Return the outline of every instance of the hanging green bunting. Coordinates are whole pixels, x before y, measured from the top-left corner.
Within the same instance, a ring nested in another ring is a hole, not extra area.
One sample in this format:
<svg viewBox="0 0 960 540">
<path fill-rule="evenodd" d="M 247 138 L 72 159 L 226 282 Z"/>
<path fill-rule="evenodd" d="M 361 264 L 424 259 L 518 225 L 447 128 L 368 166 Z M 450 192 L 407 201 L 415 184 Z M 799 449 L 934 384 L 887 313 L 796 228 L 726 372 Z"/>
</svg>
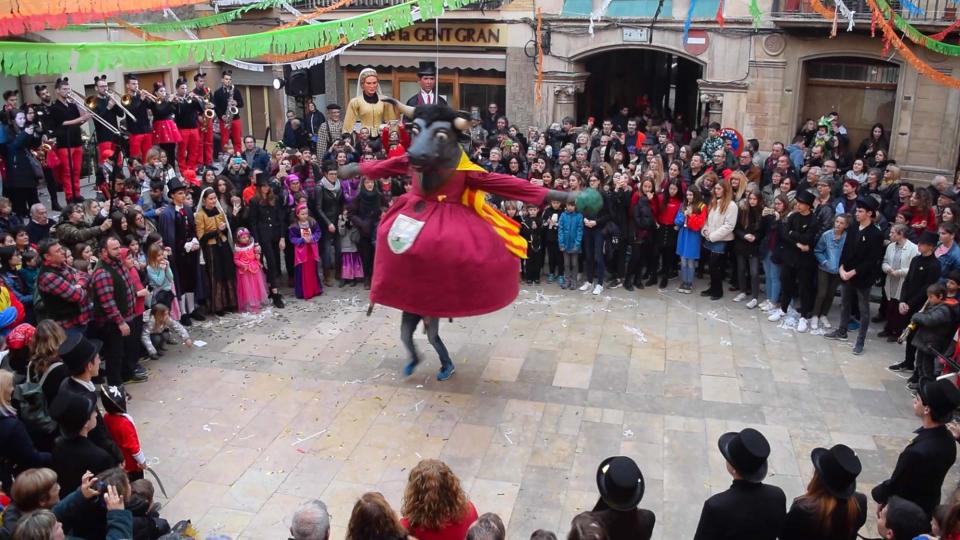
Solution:
<svg viewBox="0 0 960 540">
<path fill-rule="evenodd" d="M 10 76 L 67 73 L 74 71 L 104 70 L 119 67 L 130 69 L 145 69 L 191 63 L 213 62 L 236 59 L 254 58 L 267 54 L 289 54 L 324 47 L 335 46 L 341 43 L 341 36 L 348 42 L 364 39 L 371 33 L 381 34 L 409 26 L 414 23 L 412 9 L 418 7 L 420 20 L 436 18 L 444 12 L 444 0 L 412 0 L 401 4 L 346 18 L 252 34 L 209 39 L 150 42 L 66 43 L 0 42 L 0 71 Z M 466 4 L 468 0 L 449 0 L 450 8 L 455 9 Z"/>
<path fill-rule="evenodd" d="M 758 4 L 758 0 L 750 0 L 749 8 L 749 12 L 752 18 L 753 26 L 755 30 L 760 28 L 761 22 L 761 16 L 762 14 Z"/>
<path fill-rule="evenodd" d="M 884 0 L 876 0 L 877 4 L 885 19 L 889 19 L 892 12 L 894 26 L 899 30 L 904 33 L 909 40 L 930 50 L 946 56 L 960 56 L 960 46 L 946 43 L 932 39 L 921 32 L 911 25 L 908 21 L 892 10 L 888 3 Z"/>
</svg>

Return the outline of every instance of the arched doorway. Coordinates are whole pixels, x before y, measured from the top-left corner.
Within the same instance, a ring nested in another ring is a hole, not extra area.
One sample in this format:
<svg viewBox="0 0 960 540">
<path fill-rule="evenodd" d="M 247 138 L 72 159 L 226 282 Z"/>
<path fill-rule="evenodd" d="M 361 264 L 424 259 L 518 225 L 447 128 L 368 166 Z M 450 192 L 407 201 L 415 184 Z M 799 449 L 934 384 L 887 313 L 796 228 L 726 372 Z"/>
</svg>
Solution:
<svg viewBox="0 0 960 540">
<path fill-rule="evenodd" d="M 899 65 L 885 61 L 865 58 L 836 56 L 806 60 L 804 64 L 804 82 L 801 115 L 797 120 L 796 129 L 808 118 L 815 120 L 836 110 L 840 115 L 841 123 L 846 126 L 852 151 L 856 151 L 856 145 L 868 135 L 873 124 L 878 122 L 884 125 L 889 134 L 893 124 L 899 75 Z"/>
<path fill-rule="evenodd" d="M 596 117 L 599 125 L 600 119 L 611 117 L 623 106 L 629 106 L 632 113 L 641 111 L 643 103 L 648 102 L 657 111 L 669 110 L 676 114 L 683 114 L 689 125 L 695 124 L 700 112 L 697 80 L 703 76 L 703 66 L 683 56 L 658 50 L 625 48 L 593 54 L 584 60 L 585 69 L 590 75 L 586 82 L 584 92 L 578 96 L 577 109 L 580 123 L 592 116 Z"/>
</svg>

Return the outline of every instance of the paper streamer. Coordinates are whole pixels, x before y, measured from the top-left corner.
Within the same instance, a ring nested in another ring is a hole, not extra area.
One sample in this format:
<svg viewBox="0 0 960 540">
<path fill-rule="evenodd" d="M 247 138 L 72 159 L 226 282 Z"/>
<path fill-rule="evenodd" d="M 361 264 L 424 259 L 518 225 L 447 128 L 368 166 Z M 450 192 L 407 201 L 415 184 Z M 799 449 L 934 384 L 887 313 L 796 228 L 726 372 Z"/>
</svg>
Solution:
<svg viewBox="0 0 960 540">
<path fill-rule="evenodd" d="M 102 20 L 122 14 L 154 11 L 203 3 L 207 0 L 4 0 L 0 5 L 0 36 L 15 35 L 47 29 L 63 28 L 69 24 L 82 24 Z"/>
<path fill-rule="evenodd" d="M 719 0 L 718 4 L 718 8 L 715 17 L 717 23 L 722 29 L 724 26 L 724 0 Z"/>
<path fill-rule="evenodd" d="M 62 43 L 0 42 L 0 71 L 9 75 L 98 71 L 110 68 L 143 69 L 182 64 L 224 61 L 230 59 L 257 58 L 267 54 L 289 54 L 356 41 L 369 37 L 371 33 L 379 35 L 412 25 L 416 17 L 424 20 L 434 18 L 445 12 L 444 0 L 412 0 L 405 3 L 350 17 L 309 25 L 245 35 L 208 39 L 137 43 Z M 459 9 L 472 0 L 445 0 L 450 9 Z"/>
<path fill-rule="evenodd" d="M 538 106 L 542 100 L 543 63 L 542 36 L 542 9 L 538 6 L 536 13 L 537 21 L 536 32 L 536 42 L 538 63 L 537 64 L 537 76 L 535 84 L 535 102 Z M 609 5 L 608 1 L 605 5 Z"/>
<path fill-rule="evenodd" d="M 960 28 L 960 20 L 955 20 L 950 26 L 943 30 L 928 37 L 931 39 L 937 41 L 941 41 L 947 37 L 950 33 Z"/>
<path fill-rule="evenodd" d="M 683 23 L 683 31 L 682 42 L 685 43 L 687 42 L 688 33 L 691 26 L 696 3 L 696 0 L 690 0 L 689 5 L 688 11 L 685 19 Z"/>
<path fill-rule="evenodd" d="M 875 4 L 879 7 L 871 18 L 871 35 L 875 34 L 875 30 L 879 23 L 878 18 L 884 20 L 892 18 L 892 26 L 904 34 L 907 39 L 932 51 L 947 56 L 960 56 L 960 45 L 955 45 L 938 41 L 947 35 L 935 39 L 941 35 L 926 36 L 890 7 L 886 0 L 877 0 Z M 811 7 L 823 17 L 829 19 L 833 17 L 833 12 L 824 6 L 820 0 L 810 0 Z M 955 22 L 952 26 L 960 24 L 960 22 Z M 948 33 L 949 28 L 944 31 Z"/>
<path fill-rule="evenodd" d="M 596 10 L 592 11 L 589 16 L 589 24 L 588 31 L 590 36 L 594 36 L 594 23 L 602 18 L 606 13 L 609 7 L 613 0 L 604 0 L 600 7 Z"/>
<path fill-rule="evenodd" d="M 749 12 L 752 18 L 752 23 L 755 30 L 759 29 L 761 25 L 761 17 L 762 13 L 759 7 L 757 0 L 750 0 L 749 8 Z"/>
<path fill-rule="evenodd" d="M 901 56 L 908 63 L 921 75 L 941 85 L 960 90 L 960 80 L 941 73 L 915 55 L 898 35 L 894 26 L 884 18 L 883 13 L 892 13 L 895 21 L 898 17 L 884 0 L 865 0 L 872 11 L 871 24 L 880 29 L 885 39 Z M 831 13 L 819 0 L 809 0 L 811 6 L 818 14 Z M 920 36 L 934 43 L 938 43 L 922 35 Z"/>
</svg>

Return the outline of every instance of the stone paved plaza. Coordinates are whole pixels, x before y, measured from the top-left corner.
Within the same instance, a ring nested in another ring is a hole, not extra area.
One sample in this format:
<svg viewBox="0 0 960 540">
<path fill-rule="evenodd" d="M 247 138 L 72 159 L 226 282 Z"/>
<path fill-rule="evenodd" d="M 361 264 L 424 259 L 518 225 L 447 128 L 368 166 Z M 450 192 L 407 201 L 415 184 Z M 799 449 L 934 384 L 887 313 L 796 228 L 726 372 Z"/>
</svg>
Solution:
<svg viewBox="0 0 960 540">
<path fill-rule="evenodd" d="M 611 290 L 597 296 L 545 286 L 524 288 L 514 305 L 490 315 L 441 323 L 441 333 L 458 367 L 453 379 L 442 383 L 434 380 L 439 364 L 421 332 L 415 337 L 427 360 L 411 379 L 401 377 L 405 357 L 399 341 L 399 312 L 379 306 L 366 317 L 366 293 L 360 288 L 333 289 L 308 303 L 288 298 L 288 308 L 206 322 L 191 328 L 192 335 L 208 345 L 188 352 L 179 347 L 159 360 L 148 362 L 151 381 L 128 388 L 134 398 L 130 407 L 146 451 L 170 494 L 162 514 L 171 521 L 190 517 L 204 534 L 216 532 L 246 539 L 285 539 L 291 514 L 304 499 L 321 498 L 332 513 L 333 539 L 343 538 L 353 503 L 364 491 L 377 490 L 398 510 L 408 471 L 422 458 L 441 458 L 458 474 L 478 510 L 500 513 L 511 539 L 526 539 L 537 528 L 551 529 L 565 538 L 571 518 L 596 502 L 595 471 L 602 458 L 621 453 L 635 458 L 646 477 L 647 489 L 641 505 L 657 513 L 656 539 L 692 539 L 703 500 L 731 483 L 715 443 L 721 433 L 753 425 L 769 438 L 772 448 L 769 481 L 784 488 L 789 501 L 801 493 L 813 470 L 808 457 L 813 447 L 844 443 L 856 449 L 865 465 L 858 488 L 865 492 L 888 475 L 918 424 L 903 380 L 883 368 L 902 356 L 902 348 L 877 340 L 872 326 L 865 356 L 853 357 L 850 344 L 784 330 L 727 298 L 718 302 L 673 292 Z M 873 502 L 864 534 L 876 536 Z M 953 473 L 946 487 L 957 484 Z"/>
</svg>

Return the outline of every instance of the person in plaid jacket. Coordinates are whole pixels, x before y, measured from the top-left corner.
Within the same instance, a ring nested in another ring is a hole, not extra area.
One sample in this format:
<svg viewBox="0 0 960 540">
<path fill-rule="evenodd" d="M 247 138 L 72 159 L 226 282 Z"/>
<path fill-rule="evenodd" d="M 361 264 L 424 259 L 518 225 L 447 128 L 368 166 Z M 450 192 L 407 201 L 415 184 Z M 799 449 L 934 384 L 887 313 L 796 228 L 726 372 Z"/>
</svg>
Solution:
<svg viewBox="0 0 960 540">
<path fill-rule="evenodd" d="M 130 335 L 131 330 L 126 320 L 132 316 L 135 303 L 136 294 L 123 267 L 120 257 L 121 244 L 116 237 L 110 236 L 100 241 L 100 257 L 91 279 L 91 291 L 93 295 L 93 307 L 94 322 L 92 330 L 103 343 L 102 356 L 106 362 L 106 375 L 108 384 L 112 386 L 122 386 L 124 371 L 124 362 L 137 360 L 124 358 L 124 338 Z"/>
<path fill-rule="evenodd" d="M 92 302 L 88 294 L 89 274 L 78 271 L 66 263 L 66 251 L 57 239 L 52 238 L 39 242 L 38 251 L 42 261 L 37 280 L 37 292 L 34 296 L 35 308 L 38 320 L 48 318 L 57 321 L 67 333 L 84 334 L 93 312 Z"/>
</svg>

